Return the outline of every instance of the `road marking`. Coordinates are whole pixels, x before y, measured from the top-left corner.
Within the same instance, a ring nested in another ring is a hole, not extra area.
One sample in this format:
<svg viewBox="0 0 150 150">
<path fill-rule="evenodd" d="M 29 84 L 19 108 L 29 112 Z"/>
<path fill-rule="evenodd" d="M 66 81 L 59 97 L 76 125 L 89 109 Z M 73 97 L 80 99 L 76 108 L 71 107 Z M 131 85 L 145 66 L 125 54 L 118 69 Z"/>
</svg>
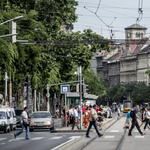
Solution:
<svg viewBox="0 0 150 150">
<path fill-rule="evenodd" d="M 46 137 L 36 137 L 31 139 L 32 140 L 40 140 Z"/>
<path fill-rule="evenodd" d="M 49 138 L 49 140 L 52 139 L 60 139 L 64 137 L 62 136 L 56 136 L 58 137 Z"/>
<path fill-rule="evenodd" d="M 135 136 L 135 138 L 144 138 L 144 136 Z"/>
<path fill-rule="evenodd" d="M 135 130 L 135 132 L 138 132 L 138 130 Z"/>
<path fill-rule="evenodd" d="M 4 145 L 6 143 L 1 143 L 1 145 Z"/>
<path fill-rule="evenodd" d="M 26 138 L 21 137 L 23 138 L 18 138 L 9 140 L 8 142 L 17 141 L 24 139 Z"/>
<path fill-rule="evenodd" d="M 106 136 L 103 138 L 114 138 L 116 136 Z"/>
<path fill-rule="evenodd" d="M 8 138 L 0 138 L 0 141 L 7 139 Z"/>
<path fill-rule="evenodd" d="M 69 137 L 69 139 L 74 139 L 82 137 L 80 136 L 73 136 Z"/>
<path fill-rule="evenodd" d="M 70 139 L 70 140 L 64 143 L 63 143 L 56 147 L 52 149 L 49 150 L 56 150 L 64 145 L 68 144 L 69 143 L 74 140 L 76 139 Z"/>
<path fill-rule="evenodd" d="M 119 132 L 119 130 L 112 130 L 109 132 Z"/>
</svg>

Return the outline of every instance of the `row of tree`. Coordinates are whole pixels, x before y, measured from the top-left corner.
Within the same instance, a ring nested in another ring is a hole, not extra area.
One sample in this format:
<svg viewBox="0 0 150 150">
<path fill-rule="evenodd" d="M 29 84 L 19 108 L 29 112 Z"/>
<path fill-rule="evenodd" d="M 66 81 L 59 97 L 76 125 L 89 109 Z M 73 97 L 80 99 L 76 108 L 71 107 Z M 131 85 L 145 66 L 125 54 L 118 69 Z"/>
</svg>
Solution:
<svg viewBox="0 0 150 150">
<path fill-rule="evenodd" d="M 0 0 L 0 23 L 10 19 L 14 18 L 18 16 L 23 16 L 23 18 L 17 21 L 17 40 L 29 40 L 29 44 L 15 43 L 11 43 L 8 38 L 0 38 L 0 54 L 1 58 L 0 65 L 0 91 L 3 92 L 4 90 L 4 78 L 5 70 L 7 70 L 9 78 L 12 82 L 13 86 L 13 94 L 19 91 L 21 96 L 23 92 L 23 87 L 27 79 L 28 75 L 31 75 L 32 80 L 32 88 L 37 90 L 46 89 L 46 84 L 50 84 L 63 82 L 70 81 L 74 78 L 73 73 L 76 71 L 77 67 L 81 65 L 83 69 L 83 75 L 85 78 L 85 82 L 91 86 L 89 92 L 100 96 L 105 93 L 105 89 L 102 78 L 95 76 L 90 67 L 91 60 L 93 56 L 96 51 L 101 49 L 109 51 L 110 48 L 108 44 L 102 44 L 94 42 L 94 40 L 100 40 L 105 38 L 92 32 L 92 30 L 84 30 L 83 33 L 77 32 L 67 33 L 63 30 L 61 30 L 62 26 L 73 27 L 73 23 L 77 21 L 77 17 L 75 14 L 76 6 L 79 4 L 74 0 L 69 1 L 67 0 L 5 0 Z M 0 35 L 4 35 L 9 34 L 9 24 L 5 24 L 0 26 Z M 60 88 L 57 86 L 50 88 L 50 93 L 59 93 Z M 22 100 L 20 96 L 20 103 Z"/>
<path fill-rule="evenodd" d="M 129 96 L 131 100 L 133 100 L 134 105 L 139 104 L 143 104 L 145 102 L 150 102 L 150 86 L 147 86 L 144 82 L 140 82 L 138 83 L 129 83 L 124 86 L 119 85 L 111 86 L 113 87 L 108 87 L 106 90 L 107 95 L 106 96 L 105 95 L 102 96 L 97 100 L 99 105 L 100 104 L 106 105 L 105 97 L 109 97 L 110 99 L 109 103 L 112 104 L 113 102 L 122 103 L 123 103 L 123 100 L 129 99 Z"/>
</svg>

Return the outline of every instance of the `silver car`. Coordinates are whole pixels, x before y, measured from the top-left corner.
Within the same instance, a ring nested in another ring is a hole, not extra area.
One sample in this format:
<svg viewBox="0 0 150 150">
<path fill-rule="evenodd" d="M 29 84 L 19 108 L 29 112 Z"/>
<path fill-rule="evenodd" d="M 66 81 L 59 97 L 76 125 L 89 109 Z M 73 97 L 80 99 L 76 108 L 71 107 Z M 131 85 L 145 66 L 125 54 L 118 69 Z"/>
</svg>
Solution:
<svg viewBox="0 0 150 150">
<path fill-rule="evenodd" d="M 47 129 L 54 130 L 54 120 L 53 120 L 51 115 L 50 112 L 46 111 L 36 111 L 38 112 L 34 112 L 31 116 L 30 127 L 30 131 L 33 131 L 35 129 Z"/>
</svg>

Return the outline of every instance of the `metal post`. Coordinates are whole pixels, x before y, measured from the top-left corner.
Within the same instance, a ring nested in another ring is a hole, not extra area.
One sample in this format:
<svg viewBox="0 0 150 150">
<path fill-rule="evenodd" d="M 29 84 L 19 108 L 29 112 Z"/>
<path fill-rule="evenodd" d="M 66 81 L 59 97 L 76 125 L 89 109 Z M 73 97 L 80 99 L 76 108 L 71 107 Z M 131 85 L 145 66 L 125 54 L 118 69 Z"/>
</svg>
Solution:
<svg viewBox="0 0 150 150">
<path fill-rule="evenodd" d="M 47 84 L 47 99 L 48 97 L 47 106 L 47 111 L 49 111 L 49 95 L 50 97 L 49 90 L 49 84 Z"/>
<path fill-rule="evenodd" d="M 36 90 L 34 90 L 34 112 L 36 112 Z"/>
<path fill-rule="evenodd" d="M 39 100 L 38 107 L 38 111 L 40 111 L 40 91 L 39 93 Z"/>
<path fill-rule="evenodd" d="M 81 69 L 82 69 L 80 65 L 80 70 L 79 74 L 80 78 L 80 108 L 81 106 L 80 115 L 80 129 L 82 129 L 82 76 L 81 71 L 82 73 Z"/>
<path fill-rule="evenodd" d="M 12 82 L 10 80 L 9 89 L 9 104 L 11 108 L 12 106 Z"/>
<path fill-rule="evenodd" d="M 67 119 L 66 106 L 66 93 L 65 96 L 65 124 L 67 128 Z"/>
<path fill-rule="evenodd" d="M 5 73 L 5 95 L 4 104 L 6 104 L 7 94 L 7 70 Z"/>
</svg>

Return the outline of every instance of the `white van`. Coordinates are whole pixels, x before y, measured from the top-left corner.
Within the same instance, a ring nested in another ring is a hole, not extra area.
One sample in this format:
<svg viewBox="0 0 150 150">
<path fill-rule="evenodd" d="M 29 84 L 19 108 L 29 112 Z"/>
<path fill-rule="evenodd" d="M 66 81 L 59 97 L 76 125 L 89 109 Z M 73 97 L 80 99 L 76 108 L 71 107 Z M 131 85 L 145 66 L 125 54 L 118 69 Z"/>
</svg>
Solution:
<svg viewBox="0 0 150 150">
<path fill-rule="evenodd" d="M 0 131 L 4 131 L 5 133 L 10 132 L 10 117 L 9 112 L 7 108 L 0 108 Z"/>
<path fill-rule="evenodd" d="M 14 109 L 15 108 L 6 107 L 8 110 L 10 117 L 10 130 L 12 131 L 16 129 L 16 115 Z"/>
</svg>

